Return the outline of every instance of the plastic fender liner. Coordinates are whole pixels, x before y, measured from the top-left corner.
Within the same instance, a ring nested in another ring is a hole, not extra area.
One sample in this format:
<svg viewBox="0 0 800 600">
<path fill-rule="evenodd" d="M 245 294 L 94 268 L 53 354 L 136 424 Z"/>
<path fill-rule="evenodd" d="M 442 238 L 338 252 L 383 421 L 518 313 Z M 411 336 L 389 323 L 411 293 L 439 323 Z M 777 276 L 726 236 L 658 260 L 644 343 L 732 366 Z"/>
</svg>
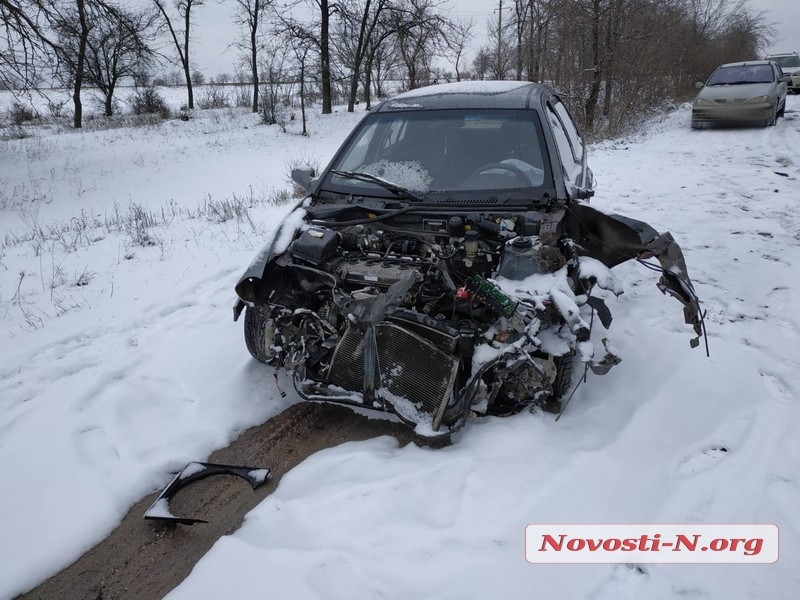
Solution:
<svg viewBox="0 0 800 600">
<path fill-rule="evenodd" d="M 586 204 L 580 203 L 572 203 L 567 206 L 565 222 L 565 234 L 577 243 L 580 248 L 579 253 L 596 259 L 611 268 L 626 261 L 637 257 L 648 250 L 648 245 L 659 237 L 658 232 L 647 223 L 619 215 L 604 213 Z"/>
<path fill-rule="evenodd" d="M 610 268 L 628 260 L 655 257 L 659 262 L 662 269 L 662 275 L 657 285 L 663 293 L 668 293 L 678 299 L 684 306 L 684 319 L 687 324 L 691 324 L 698 337 L 703 335 L 703 320 L 698 299 L 689 276 L 682 251 L 669 232 L 660 234 L 647 223 L 619 215 L 604 213 L 586 204 L 578 202 L 568 205 L 564 226 L 564 233 L 577 244 L 579 253 L 597 259 Z M 699 339 L 692 339 L 692 347 L 698 345 Z"/>
<path fill-rule="evenodd" d="M 270 469 L 238 466 L 211 463 L 191 462 L 180 472 L 175 476 L 171 482 L 160 494 L 144 514 L 145 520 L 157 520 L 179 524 L 190 525 L 197 523 L 208 523 L 202 519 L 175 516 L 169 511 L 169 500 L 182 489 L 190 484 L 214 475 L 233 475 L 246 479 L 254 490 L 269 479 L 271 475 Z"/>
</svg>

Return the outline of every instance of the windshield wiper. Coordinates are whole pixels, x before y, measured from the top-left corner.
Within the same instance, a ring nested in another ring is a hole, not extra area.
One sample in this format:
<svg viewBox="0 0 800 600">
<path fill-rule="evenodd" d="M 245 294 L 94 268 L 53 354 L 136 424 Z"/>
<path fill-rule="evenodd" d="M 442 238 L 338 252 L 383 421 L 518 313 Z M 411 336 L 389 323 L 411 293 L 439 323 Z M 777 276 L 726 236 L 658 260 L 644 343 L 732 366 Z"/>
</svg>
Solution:
<svg viewBox="0 0 800 600">
<path fill-rule="evenodd" d="M 383 179 L 368 173 L 352 171 L 336 170 L 330 170 L 331 173 L 348 179 L 352 179 L 376 184 L 391 192 L 397 196 L 404 198 L 422 202 L 423 198 L 406 188 Z"/>
</svg>

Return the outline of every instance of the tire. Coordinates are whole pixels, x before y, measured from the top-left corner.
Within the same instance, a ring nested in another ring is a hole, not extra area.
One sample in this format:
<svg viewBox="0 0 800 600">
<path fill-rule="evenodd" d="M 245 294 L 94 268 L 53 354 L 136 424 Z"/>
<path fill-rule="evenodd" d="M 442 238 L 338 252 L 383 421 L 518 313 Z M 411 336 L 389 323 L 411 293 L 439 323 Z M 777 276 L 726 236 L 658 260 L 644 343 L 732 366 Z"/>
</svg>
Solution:
<svg viewBox="0 0 800 600">
<path fill-rule="evenodd" d="M 786 109 L 785 100 L 783 105 L 777 113 L 777 117 L 784 118 L 785 116 L 785 107 Z"/>
<path fill-rule="evenodd" d="M 575 354 L 572 350 L 571 352 L 562 356 L 554 358 L 556 366 L 556 377 L 553 386 L 552 396 L 542 404 L 542 411 L 550 413 L 557 414 L 561 412 L 562 405 L 562 401 L 566 400 L 567 395 L 571 390 L 572 377 Z"/>
<path fill-rule="evenodd" d="M 553 398 L 557 400 L 563 399 L 566 394 L 570 392 L 571 388 L 575 352 L 572 351 L 567 354 L 555 358 L 556 367 L 557 369 L 556 378 L 553 385 Z"/>
<path fill-rule="evenodd" d="M 274 334 L 268 337 L 267 332 L 268 327 L 271 327 L 272 321 L 270 320 L 266 305 L 246 306 L 244 322 L 244 335 L 246 346 L 251 355 L 257 360 L 265 364 L 274 365 L 274 354 L 269 348 L 272 344 L 272 339 Z"/>
<path fill-rule="evenodd" d="M 775 126 L 777 122 L 778 114 L 777 106 L 776 106 L 773 113 L 772 117 L 767 121 L 766 126 Z"/>
</svg>

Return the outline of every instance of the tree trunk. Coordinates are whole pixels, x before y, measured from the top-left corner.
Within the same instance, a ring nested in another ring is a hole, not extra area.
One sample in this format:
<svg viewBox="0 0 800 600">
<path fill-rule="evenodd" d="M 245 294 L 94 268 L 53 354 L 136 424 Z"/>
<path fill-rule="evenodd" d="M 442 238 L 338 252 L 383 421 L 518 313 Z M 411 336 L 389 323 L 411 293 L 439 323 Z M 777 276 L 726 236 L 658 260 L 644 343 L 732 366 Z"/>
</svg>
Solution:
<svg viewBox="0 0 800 600">
<path fill-rule="evenodd" d="M 589 96 L 585 104 L 585 116 L 587 129 L 592 129 L 602 80 L 602 71 L 600 63 L 600 8 L 601 0 L 593 0 L 592 5 L 592 58 L 594 62 L 594 68 L 592 81 Z"/>
<path fill-rule="evenodd" d="M 253 83 L 253 92 L 252 113 L 258 113 L 259 107 L 258 105 L 259 101 L 258 88 L 259 90 L 259 81 L 257 59 L 257 34 L 258 16 L 260 8 L 259 4 L 259 0 L 255 0 L 255 7 L 251 29 L 251 68 Z"/>
<path fill-rule="evenodd" d="M 301 62 L 300 77 L 300 97 L 301 107 L 302 129 L 302 135 L 307 136 L 306 122 L 305 99 L 305 69 L 306 55 L 304 54 Z"/>
<path fill-rule="evenodd" d="M 364 87 L 365 107 L 366 111 L 371 109 L 371 76 L 372 66 L 369 61 L 365 66 L 365 83 Z"/>
<path fill-rule="evenodd" d="M 330 62 L 329 35 L 329 20 L 330 16 L 328 0 L 320 0 L 321 16 L 320 45 L 321 74 L 322 94 L 322 114 L 332 114 L 332 96 L 331 85 Z"/>
<path fill-rule="evenodd" d="M 528 53 L 527 60 L 527 80 L 533 82 L 537 81 L 534 69 L 534 57 L 535 53 L 534 46 L 534 42 L 536 18 L 533 6 L 530 6 L 530 19 L 528 31 L 527 49 Z M 529 0 L 529 5 L 533 3 Z"/>
<path fill-rule="evenodd" d="M 348 98 L 348 112 L 354 112 L 354 109 L 357 96 L 357 92 L 359 80 L 357 67 L 354 67 L 354 70 L 351 76 Z"/>
<path fill-rule="evenodd" d="M 186 7 L 185 16 L 184 48 L 183 57 L 183 65 L 187 87 L 188 97 L 188 107 L 190 110 L 194 108 L 193 97 L 193 91 L 190 71 L 189 48 L 190 26 L 190 16 L 191 2 L 188 2 Z"/>
<path fill-rule="evenodd" d="M 89 29 L 86 17 L 85 0 L 77 0 L 77 5 L 81 30 L 75 74 L 75 79 L 73 89 L 74 119 L 73 122 L 74 128 L 82 128 L 82 111 L 81 92 L 86 55 L 86 51 Z"/>
<path fill-rule="evenodd" d="M 359 35 L 356 46 L 355 55 L 353 58 L 353 72 L 351 77 L 348 104 L 348 112 L 354 112 L 354 108 L 357 96 L 358 85 L 361 66 L 364 56 L 365 41 L 367 34 L 367 25 L 370 15 L 371 0 L 366 0 L 359 30 Z"/>
<path fill-rule="evenodd" d="M 516 53 L 516 80 L 521 82 L 524 63 L 524 50 L 523 45 L 525 18 L 525 9 L 523 9 L 519 0 L 515 1 L 516 21 L 516 40 L 517 44 Z"/>
</svg>

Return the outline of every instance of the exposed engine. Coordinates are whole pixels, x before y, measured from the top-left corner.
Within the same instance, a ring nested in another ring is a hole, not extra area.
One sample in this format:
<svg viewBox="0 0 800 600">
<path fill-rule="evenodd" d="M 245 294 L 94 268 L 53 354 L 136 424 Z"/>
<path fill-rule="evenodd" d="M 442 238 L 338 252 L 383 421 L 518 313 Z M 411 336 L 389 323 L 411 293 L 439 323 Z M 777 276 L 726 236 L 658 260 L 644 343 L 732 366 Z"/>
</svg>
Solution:
<svg viewBox="0 0 800 600">
<path fill-rule="evenodd" d="M 507 415 L 533 404 L 555 412 L 569 384 L 574 355 L 597 372 L 604 372 L 620 360 L 608 345 L 602 360 L 596 360 L 588 323 L 581 313 L 595 284 L 614 280 L 609 270 L 597 261 L 578 256 L 573 243 L 548 226 L 547 214 L 529 215 L 465 215 L 446 218 L 417 218 L 405 225 L 399 218 L 389 223 L 325 223 L 308 225 L 271 264 L 262 283 L 266 302 L 247 309 L 246 327 L 248 347 L 257 359 L 292 370 L 296 389 L 306 399 L 338 402 L 393 412 L 423 433 L 448 432 L 461 427 L 471 413 Z M 586 315 L 596 309 L 606 327 L 611 318 L 601 300 L 592 297 Z M 585 261 L 592 261 L 587 275 L 580 270 Z"/>
</svg>

